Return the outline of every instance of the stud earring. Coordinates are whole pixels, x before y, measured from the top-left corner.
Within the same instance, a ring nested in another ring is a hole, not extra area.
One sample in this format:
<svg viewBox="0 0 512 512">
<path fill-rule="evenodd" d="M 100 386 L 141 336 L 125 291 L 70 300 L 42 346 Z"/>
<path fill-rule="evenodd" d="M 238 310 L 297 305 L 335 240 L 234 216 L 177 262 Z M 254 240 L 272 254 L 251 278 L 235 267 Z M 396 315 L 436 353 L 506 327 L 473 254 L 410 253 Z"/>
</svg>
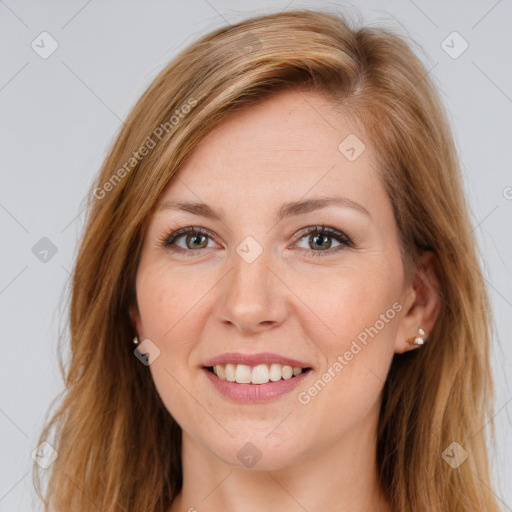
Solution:
<svg viewBox="0 0 512 512">
<path fill-rule="evenodd" d="M 133 344 L 135 344 L 135 345 L 139 343 L 137 336 L 136 335 L 133 339 Z"/>
<path fill-rule="evenodd" d="M 425 336 L 425 333 L 423 329 L 419 328 L 418 331 L 419 335 L 408 338 L 407 337 L 407 342 L 412 345 L 422 345 L 424 344 L 426 340 L 424 336 Z"/>
</svg>

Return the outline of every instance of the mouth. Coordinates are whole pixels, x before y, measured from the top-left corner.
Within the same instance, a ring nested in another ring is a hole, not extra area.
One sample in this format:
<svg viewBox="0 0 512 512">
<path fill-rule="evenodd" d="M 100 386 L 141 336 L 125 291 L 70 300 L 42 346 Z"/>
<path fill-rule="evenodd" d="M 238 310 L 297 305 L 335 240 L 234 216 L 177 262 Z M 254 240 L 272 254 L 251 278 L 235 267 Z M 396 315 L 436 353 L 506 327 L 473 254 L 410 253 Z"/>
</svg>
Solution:
<svg viewBox="0 0 512 512">
<path fill-rule="evenodd" d="M 277 363 L 251 365 L 227 363 L 228 364 L 218 364 L 211 366 L 204 366 L 203 369 L 218 377 L 218 379 L 232 383 L 239 384 L 263 385 L 272 382 L 294 379 L 311 371 L 311 367 L 302 367 L 298 366 L 284 365 Z"/>
<path fill-rule="evenodd" d="M 209 382 L 218 393 L 232 402 L 241 403 L 258 403 L 272 401 L 288 394 L 306 380 L 313 372 L 314 368 L 308 363 L 275 353 L 267 352 L 252 354 L 237 352 L 229 352 L 217 356 L 203 362 L 200 368 Z"/>
</svg>

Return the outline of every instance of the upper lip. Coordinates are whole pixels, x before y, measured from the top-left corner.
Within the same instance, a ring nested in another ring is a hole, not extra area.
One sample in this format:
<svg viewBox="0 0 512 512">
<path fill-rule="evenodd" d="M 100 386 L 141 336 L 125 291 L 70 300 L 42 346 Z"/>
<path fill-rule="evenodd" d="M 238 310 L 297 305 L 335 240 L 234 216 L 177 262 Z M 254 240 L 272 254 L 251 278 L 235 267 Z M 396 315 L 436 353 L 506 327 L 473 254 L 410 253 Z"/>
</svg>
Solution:
<svg viewBox="0 0 512 512">
<path fill-rule="evenodd" d="M 247 354 L 236 352 L 230 352 L 228 353 L 224 353 L 207 360 L 203 364 L 204 367 L 210 367 L 222 364 L 244 364 L 250 366 L 255 366 L 261 364 L 269 364 L 276 363 L 284 366 L 289 365 L 287 366 L 306 368 L 311 368 L 311 365 L 302 361 L 290 358 L 277 354 L 268 352 L 252 354 Z"/>
</svg>

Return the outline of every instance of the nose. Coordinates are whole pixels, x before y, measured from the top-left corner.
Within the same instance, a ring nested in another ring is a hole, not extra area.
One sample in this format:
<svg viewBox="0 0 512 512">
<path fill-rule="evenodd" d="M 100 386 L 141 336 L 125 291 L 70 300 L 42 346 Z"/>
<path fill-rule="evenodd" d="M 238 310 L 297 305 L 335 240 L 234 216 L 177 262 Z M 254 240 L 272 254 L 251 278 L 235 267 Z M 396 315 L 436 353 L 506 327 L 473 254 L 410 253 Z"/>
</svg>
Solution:
<svg viewBox="0 0 512 512">
<path fill-rule="evenodd" d="M 272 329 L 282 324 L 285 320 L 287 313 L 287 297 L 290 292 L 274 269 L 277 265 L 272 265 L 272 256 L 269 251 L 264 251 L 254 261 L 248 262 L 235 251 L 231 263 L 231 271 L 221 283 L 222 288 L 217 307 L 216 317 L 218 321 L 245 334 L 257 333 Z"/>
</svg>

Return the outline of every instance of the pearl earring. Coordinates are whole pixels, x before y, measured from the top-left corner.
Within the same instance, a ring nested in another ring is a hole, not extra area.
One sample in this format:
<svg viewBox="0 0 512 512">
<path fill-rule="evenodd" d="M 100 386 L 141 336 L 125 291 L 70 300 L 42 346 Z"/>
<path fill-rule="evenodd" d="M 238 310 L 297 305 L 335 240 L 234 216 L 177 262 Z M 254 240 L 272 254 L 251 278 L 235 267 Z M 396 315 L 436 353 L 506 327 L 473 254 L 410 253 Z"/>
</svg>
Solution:
<svg viewBox="0 0 512 512">
<path fill-rule="evenodd" d="M 426 341 L 425 337 L 425 333 L 423 329 L 419 328 L 418 331 L 419 335 L 408 338 L 407 337 L 407 342 L 412 345 L 423 345 Z"/>
</svg>

